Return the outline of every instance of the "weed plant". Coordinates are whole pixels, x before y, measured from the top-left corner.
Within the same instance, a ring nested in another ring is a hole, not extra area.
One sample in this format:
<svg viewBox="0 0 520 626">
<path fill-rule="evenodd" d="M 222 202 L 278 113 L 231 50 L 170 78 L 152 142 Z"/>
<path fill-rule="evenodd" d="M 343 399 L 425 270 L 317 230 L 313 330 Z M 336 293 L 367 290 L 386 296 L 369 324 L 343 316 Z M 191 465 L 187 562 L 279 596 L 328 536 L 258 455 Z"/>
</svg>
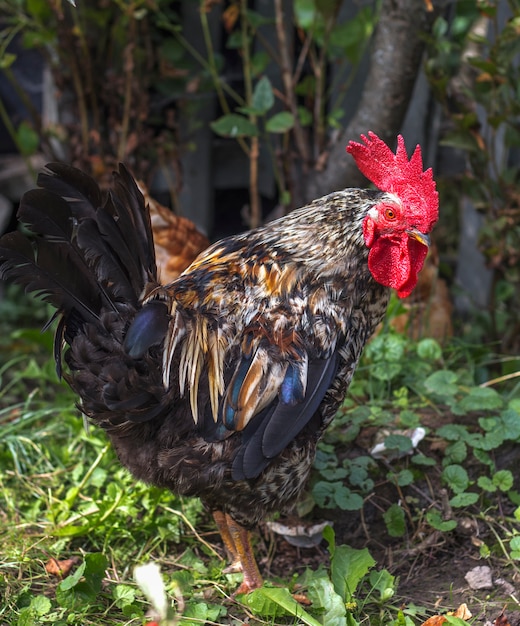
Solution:
<svg viewBox="0 0 520 626">
<path fill-rule="evenodd" d="M 324 531 L 324 556 L 322 565 L 274 580 L 248 596 L 232 600 L 240 575 L 223 573 L 224 561 L 215 533 L 198 500 L 179 498 L 167 492 L 138 483 L 120 466 L 102 431 L 85 427 L 70 390 L 56 378 L 50 354 L 53 333 L 30 329 L 5 332 L 1 343 L 5 357 L 0 365 L 0 593 L 0 624 L 23 626 L 46 624 L 145 624 L 151 603 L 134 581 L 134 567 L 153 561 L 160 564 L 171 624 L 302 624 L 332 626 L 381 625 L 417 626 L 425 620 L 429 607 L 400 603 L 396 576 L 377 562 L 367 548 L 338 545 L 331 526 Z M 359 516 L 370 547 L 371 529 L 363 520 L 367 507 L 376 507 L 385 535 L 378 540 L 408 550 L 434 536 L 454 545 L 462 527 L 470 522 L 480 529 L 477 556 L 484 562 L 498 562 L 514 575 L 520 555 L 520 495 L 514 469 L 519 457 L 514 452 L 520 439 L 520 398 L 518 378 L 501 376 L 500 361 L 490 352 L 454 341 L 444 348 L 431 338 L 413 342 L 386 327 L 367 347 L 346 401 L 319 448 L 306 509 L 319 519 L 340 519 L 346 515 Z M 291 594 L 303 592 L 313 604 L 303 607 Z M 383 446 L 381 454 L 370 453 L 377 440 Z"/>
</svg>

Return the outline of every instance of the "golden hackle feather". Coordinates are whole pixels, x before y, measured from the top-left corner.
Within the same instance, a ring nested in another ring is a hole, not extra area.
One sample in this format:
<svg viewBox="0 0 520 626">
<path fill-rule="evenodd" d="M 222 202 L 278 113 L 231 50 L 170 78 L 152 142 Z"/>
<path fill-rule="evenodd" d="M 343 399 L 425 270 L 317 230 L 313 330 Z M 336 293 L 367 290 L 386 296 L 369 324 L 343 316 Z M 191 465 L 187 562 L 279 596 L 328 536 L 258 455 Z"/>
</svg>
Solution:
<svg viewBox="0 0 520 626">
<path fill-rule="evenodd" d="M 190 349 L 187 354 L 190 356 L 191 363 L 186 364 L 189 370 L 190 405 L 195 423 L 198 423 L 198 404 L 197 402 L 200 377 L 206 358 L 205 357 L 208 351 L 207 322 L 204 318 L 198 317 L 194 324 L 194 331 L 189 339 Z"/>
<path fill-rule="evenodd" d="M 207 358 L 209 391 L 211 408 L 214 421 L 217 422 L 218 414 L 219 401 L 224 391 L 224 378 L 223 374 L 224 368 L 224 358 L 226 342 L 220 326 L 215 331 L 211 331 L 208 335 L 208 353 Z"/>
<path fill-rule="evenodd" d="M 210 400 L 213 419 L 217 421 L 219 400 L 223 393 L 224 387 L 223 369 L 224 365 L 224 356 L 227 344 L 223 335 L 218 328 L 216 332 L 209 328 L 209 323 L 204 317 L 199 316 L 189 321 L 186 329 L 183 322 L 179 321 L 181 317 L 178 311 L 173 322 L 170 327 L 166 343 L 163 366 L 165 386 L 169 384 L 170 371 L 176 349 L 182 341 L 178 366 L 179 386 L 180 393 L 184 396 L 188 390 L 193 421 L 198 424 L 198 395 L 200 379 L 203 369 L 207 367 Z M 181 329 L 182 336 L 178 335 L 177 329 Z"/>
<path fill-rule="evenodd" d="M 170 312 L 172 319 L 170 322 L 165 342 L 163 354 L 163 362 L 162 366 L 163 372 L 163 384 L 166 389 L 170 386 L 171 365 L 174 353 L 178 345 L 186 334 L 186 327 L 180 312 L 176 311 L 177 307 L 174 301 L 172 300 L 172 306 Z"/>
<path fill-rule="evenodd" d="M 282 383 L 287 367 L 287 363 L 282 364 L 269 362 L 269 357 L 266 350 L 259 348 L 256 352 L 242 384 L 237 400 L 235 423 L 235 430 L 242 430 L 249 422 L 253 416 L 257 414 L 274 400 Z"/>
</svg>

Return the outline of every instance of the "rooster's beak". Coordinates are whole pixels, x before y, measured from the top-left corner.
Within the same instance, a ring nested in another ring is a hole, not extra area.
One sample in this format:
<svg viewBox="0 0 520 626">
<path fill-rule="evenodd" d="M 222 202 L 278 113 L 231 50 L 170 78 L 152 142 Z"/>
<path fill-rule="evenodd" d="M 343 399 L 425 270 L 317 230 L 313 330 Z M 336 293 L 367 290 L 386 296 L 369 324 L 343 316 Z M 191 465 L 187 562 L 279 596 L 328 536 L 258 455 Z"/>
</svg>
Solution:
<svg viewBox="0 0 520 626">
<path fill-rule="evenodd" d="M 405 231 L 410 237 L 415 239 L 425 246 L 429 248 L 431 243 L 430 237 L 426 234 L 423 233 L 417 229 L 412 228 Z"/>
</svg>

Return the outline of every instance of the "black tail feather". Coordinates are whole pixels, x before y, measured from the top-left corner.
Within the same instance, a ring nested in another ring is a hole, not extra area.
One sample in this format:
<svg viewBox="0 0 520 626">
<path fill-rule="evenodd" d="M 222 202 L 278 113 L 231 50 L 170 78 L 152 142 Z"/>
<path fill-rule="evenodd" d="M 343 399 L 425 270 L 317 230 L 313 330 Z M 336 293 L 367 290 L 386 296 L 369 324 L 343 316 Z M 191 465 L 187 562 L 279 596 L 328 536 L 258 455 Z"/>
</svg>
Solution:
<svg viewBox="0 0 520 626">
<path fill-rule="evenodd" d="M 101 303 L 100 291 L 94 288 L 95 284 L 92 277 L 80 270 L 72 257 L 70 248 L 65 243 L 48 241 L 42 237 L 33 237 L 31 240 L 18 231 L 5 235 L 0 241 L 1 275 L 22 285 L 27 292 L 34 292 L 61 312 L 66 312 L 76 309 L 83 315 L 85 320 L 94 321 L 98 320 Z"/>
<path fill-rule="evenodd" d="M 67 203 L 73 215 L 77 220 L 89 217 L 94 217 L 96 211 L 102 204 L 102 195 L 99 187 L 92 178 L 83 172 L 67 164 L 56 162 L 46 164 L 44 171 L 39 174 L 37 181 L 38 186 L 64 199 Z"/>
<path fill-rule="evenodd" d="M 34 189 L 25 193 L 17 215 L 20 222 L 24 223 L 31 232 L 42 235 L 50 240 L 71 241 L 73 233 L 74 223 L 70 206 L 65 199 L 46 189 Z"/>
<path fill-rule="evenodd" d="M 117 246 L 117 242 L 110 244 L 111 240 L 100 232 L 99 223 L 89 218 L 82 221 L 77 230 L 77 240 L 86 261 L 95 270 L 98 282 L 103 285 L 109 285 L 112 299 L 127 303 L 135 307 L 143 283 L 136 283 L 129 279 L 127 268 L 124 264 L 126 260 L 126 243 L 122 248 Z"/>
<path fill-rule="evenodd" d="M 33 234 L 29 237 L 17 232 L 6 235 L 0 240 L 0 276 L 21 284 L 27 292 L 33 292 L 54 306 L 65 321 L 60 321 L 55 346 L 55 357 L 60 360 L 63 340 L 69 341 L 84 322 L 96 322 L 104 310 L 120 311 L 135 308 L 147 282 L 156 278 L 155 257 L 150 219 L 142 196 L 130 174 L 123 165 L 114 173 L 115 187 L 104 203 L 100 189 L 93 179 L 75 168 L 59 163 L 49 163 L 37 182 L 44 188 L 28 191 L 22 199 L 18 216 Z"/>
<path fill-rule="evenodd" d="M 132 234 L 132 239 L 128 243 L 129 247 L 138 258 L 140 267 L 145 271 L 144 280 L 157 280 L 157 271 L 154 246 L 149 244 L 153 239 L 150 215 L 148 210 L 144 211 L 144 199 L 135 181 L 124 165 L 120 163 L 119 172 L 114 172 L 114 191 L 109 194 L 109 198 L 121 223 L 120 229 L 128 240 L 128 232 Z"/>
</svg>

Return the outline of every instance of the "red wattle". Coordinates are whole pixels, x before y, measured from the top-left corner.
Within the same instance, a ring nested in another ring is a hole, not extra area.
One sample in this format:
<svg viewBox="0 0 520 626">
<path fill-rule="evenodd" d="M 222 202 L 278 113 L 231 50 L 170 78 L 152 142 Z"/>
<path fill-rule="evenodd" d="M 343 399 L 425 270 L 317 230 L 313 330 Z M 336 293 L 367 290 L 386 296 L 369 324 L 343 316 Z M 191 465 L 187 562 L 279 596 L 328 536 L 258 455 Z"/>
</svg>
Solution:
<svg viewBox="0 0 520 626">
<path fill-rule="evenodd" d="M 416 286 L 418 274 L 422 267 L 428 251 L 427 247 L 404 233 L 398 237 L 382 235 L 375 240 L 370 250 L 368 261 L 369 268 L 375 280 L 381 284 L 395 289 L 400 298 L 408 297 Z"/>
</svg>

